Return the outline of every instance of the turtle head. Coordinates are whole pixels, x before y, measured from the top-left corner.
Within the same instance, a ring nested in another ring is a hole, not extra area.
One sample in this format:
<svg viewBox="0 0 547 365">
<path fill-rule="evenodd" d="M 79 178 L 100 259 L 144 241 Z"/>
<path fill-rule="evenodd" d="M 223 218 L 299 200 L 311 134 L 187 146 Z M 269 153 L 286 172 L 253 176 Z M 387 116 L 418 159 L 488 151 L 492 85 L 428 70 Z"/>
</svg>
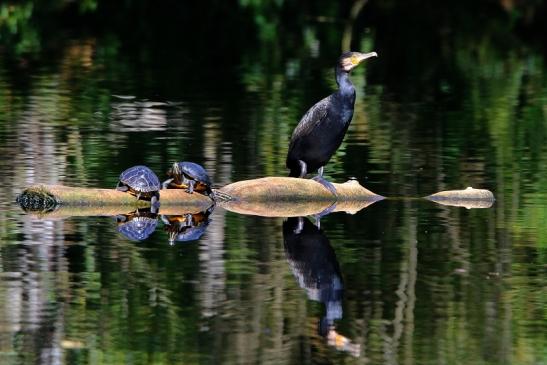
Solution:
<svg viewBox="0 0 547 365">
<path fill-rule="evenodd" d="M 181 170 L 178 162 L 176 162 L 168 169 L 167 174 L 167 176 L 172 177 L 176 177 L 180 176 L 181 172 Z"/>
</svg>

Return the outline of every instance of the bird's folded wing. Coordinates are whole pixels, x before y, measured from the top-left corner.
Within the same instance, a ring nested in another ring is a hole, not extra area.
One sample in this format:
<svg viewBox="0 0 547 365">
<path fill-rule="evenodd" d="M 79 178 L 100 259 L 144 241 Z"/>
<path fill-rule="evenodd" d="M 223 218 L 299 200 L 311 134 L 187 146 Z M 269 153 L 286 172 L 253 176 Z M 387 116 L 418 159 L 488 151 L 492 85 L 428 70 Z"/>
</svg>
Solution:
<svg viewBox="0 0 547 365">
<path fill-rule="evenodd" d="M 330 100 L 331 96 L 328 96 L 320 101 L 310 108 L 302 118 L 299 123 L 295 128 L 292 135 L 291 142 L 298 138 L 308 135 L 319 124 L 327 117 L 328 111 L 328 107 Z"/>
</svg>

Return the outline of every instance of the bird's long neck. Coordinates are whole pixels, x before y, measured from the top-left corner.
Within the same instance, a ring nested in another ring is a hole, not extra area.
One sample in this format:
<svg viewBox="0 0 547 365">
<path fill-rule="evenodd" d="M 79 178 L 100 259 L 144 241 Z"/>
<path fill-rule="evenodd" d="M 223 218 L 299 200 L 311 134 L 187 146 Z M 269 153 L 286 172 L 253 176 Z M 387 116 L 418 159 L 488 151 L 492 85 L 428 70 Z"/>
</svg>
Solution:
<svg viewBox="0 0 547 365">
<path fill-rule="evenodd" d="M 339 66 L 338 65 L 335 69 L 336 81 L 339 87 L 339 90 L 340 94 L 345 95 L 350 95 L 350 96 L 355 94 L 355 89 L 350 79 L 349 78 L 349 72 L 348 72 L 344 70 Z"/>
</svg>

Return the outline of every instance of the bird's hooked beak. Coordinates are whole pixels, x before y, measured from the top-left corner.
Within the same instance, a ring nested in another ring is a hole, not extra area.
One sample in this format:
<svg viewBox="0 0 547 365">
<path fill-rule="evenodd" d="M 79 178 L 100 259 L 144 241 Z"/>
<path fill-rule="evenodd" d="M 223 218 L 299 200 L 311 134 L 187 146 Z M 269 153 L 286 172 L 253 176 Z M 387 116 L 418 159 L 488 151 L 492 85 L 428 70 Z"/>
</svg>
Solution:
<svg viewBox="0 0 547 365">
<path fill-rule="evenodd" d="M 378 57 L 378 54 L 375 52 L 372 52 L 368 53 L 359 53 L 357 57 L 358 63 L 358 64 L 369 58 L 374 57 Z"/>
<path fill-rule="evenodd" d="M 349 52 L 348 51 L 349 55 L 341 59 L 340 65 L 344 71 L 349 72 L 360 64 L 365 60 L 369 58 L 378 56 L 376 52 L 365 53 L 355 52 Z"/>
</svg>

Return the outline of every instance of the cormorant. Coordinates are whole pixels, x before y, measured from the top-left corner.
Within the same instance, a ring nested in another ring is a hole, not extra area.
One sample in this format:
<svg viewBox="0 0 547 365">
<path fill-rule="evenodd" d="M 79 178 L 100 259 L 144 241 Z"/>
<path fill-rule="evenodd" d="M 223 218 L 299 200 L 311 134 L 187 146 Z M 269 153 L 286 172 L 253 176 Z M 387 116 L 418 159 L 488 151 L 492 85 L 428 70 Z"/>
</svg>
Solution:
<svg viewBox="0 0 547 365">
<path fill-rule="evenodd" d="M 333 325 L 335 320 L 342 318 L 342 312 L 343 282 L 335 252 L 324 232 L 304 217 L 289 217 L 283 224 L 283 233 L 285 254 L 291 270 L 301 288 L 306 290 L 308 298 L 325 304 L 326 314 L 322 322 L 326 321 L 328 326 Z"/>
<path fill-rule="evenodd" d="M 356 94 L 355 89 L 349 78 L 350 71 L 366 59 L 377 56 L 376 52 L 365 53 L 353 52 L 345 52 L 340 57 L 335 69 L 336 82 L 339 88 L 336 92 L 318 102 L 307 111 L 293 131 L 286 161 L 286 165 L 290 170 L 289 176 L 303 178 L 309 172 L 318 170 L 318 175 L 314 178 L 336 195 L 336 190 L 332 184 L 323 178 L 323 169 L 340 145 L 352 119 Z"/>
</svg>

